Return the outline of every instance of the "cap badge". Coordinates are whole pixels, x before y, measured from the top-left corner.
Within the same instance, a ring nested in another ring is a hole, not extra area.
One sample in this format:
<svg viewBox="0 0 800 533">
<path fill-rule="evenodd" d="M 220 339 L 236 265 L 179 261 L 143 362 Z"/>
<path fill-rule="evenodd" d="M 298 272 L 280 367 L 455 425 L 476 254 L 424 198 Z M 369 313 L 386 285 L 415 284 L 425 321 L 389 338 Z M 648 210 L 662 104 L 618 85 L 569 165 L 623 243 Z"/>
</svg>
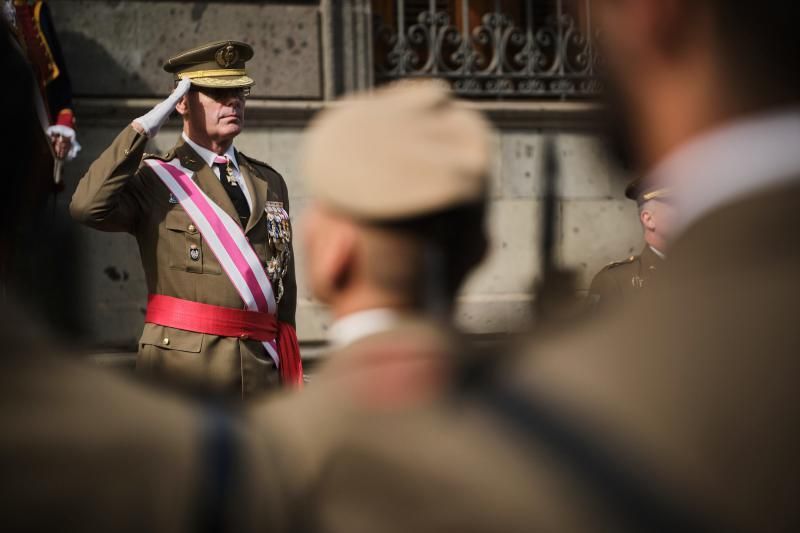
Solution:
<svg viewBox="0 0 800 533">
<path fill-rule="evenodd" d="M 217 51 L 215 55 L 216 62 L 223 68 L 229 68 L 238 61 L 239 55 L 237 50 L 231 43 L 221 48 Z"/>
</svg>

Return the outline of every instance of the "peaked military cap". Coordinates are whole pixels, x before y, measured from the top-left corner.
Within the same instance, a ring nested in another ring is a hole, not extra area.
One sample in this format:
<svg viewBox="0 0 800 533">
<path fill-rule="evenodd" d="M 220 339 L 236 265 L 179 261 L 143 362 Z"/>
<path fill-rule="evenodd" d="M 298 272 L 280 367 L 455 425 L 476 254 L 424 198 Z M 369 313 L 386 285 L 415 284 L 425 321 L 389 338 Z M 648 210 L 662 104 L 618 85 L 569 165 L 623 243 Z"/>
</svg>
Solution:
<svg viewBox="0 0 800 533">
<path fill-rule="evenodd" d="M 430 81 L 404 81 L 367 93 L 358 94 L 320 113 L 310 126 L 304 144 L 302 170 L 308 180 L 310 191 L 320 202 L 357 219 L 388 222 L 433 214 L 452 208 L 483 201 L 487 193 L 491 159 L 489 126 L 481 114 L 458 103 L 445 83 Z"/>
<path fill-rule="evenodd" d="M 174 74 L 176 81 L 186 78 L 191 79 L 193 85 L 211 88 L 225 88 L 248 87 L 254 85 L 254 80 L 247 75 L 245 68 L 245 62 L 251 59 L 254 54 L 252 47 L 244 42 L 236 41 L 218 41 L 209 43 L 181 52 L 167 60 L 163 67 L 165 71 Z"/>
<path fill-rule="evenodd" d="M 647 201 L 666 197 L 671 194 L 671 189 L 664 187 L 660 187 L 648 180 L 643 178 L 638 178 L 627 184 L 625 191 L 625 197 L 636 201 L 640 204 Z"/>
</svg>

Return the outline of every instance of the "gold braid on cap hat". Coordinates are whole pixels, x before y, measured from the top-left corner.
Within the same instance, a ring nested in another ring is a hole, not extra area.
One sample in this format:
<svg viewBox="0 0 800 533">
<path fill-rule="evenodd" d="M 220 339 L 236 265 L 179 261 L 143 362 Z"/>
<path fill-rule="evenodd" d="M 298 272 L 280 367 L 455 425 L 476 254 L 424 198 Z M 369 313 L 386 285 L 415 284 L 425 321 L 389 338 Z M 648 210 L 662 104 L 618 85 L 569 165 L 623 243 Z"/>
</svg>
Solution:
<svg viewBox="0 0 800 533">
<path fill-rule="evenodd" d="M 190 79 L 202 77 L 234 76 L 240 76 L 246 73 L 245 69 L 213 69 L 211 70 L 204 70 L 181 73 L 177 74 L 178 78 L 183 79 L 187 78 Z"/>
<path fill-rule="evenodd" d="M 664 196 L 669 195 L 671 191 L 667 188 L 662 188 L 643 194 L 641 198 L 645 201 L 649 201 L 649 200 L 658 198 Z"/>
</svg>

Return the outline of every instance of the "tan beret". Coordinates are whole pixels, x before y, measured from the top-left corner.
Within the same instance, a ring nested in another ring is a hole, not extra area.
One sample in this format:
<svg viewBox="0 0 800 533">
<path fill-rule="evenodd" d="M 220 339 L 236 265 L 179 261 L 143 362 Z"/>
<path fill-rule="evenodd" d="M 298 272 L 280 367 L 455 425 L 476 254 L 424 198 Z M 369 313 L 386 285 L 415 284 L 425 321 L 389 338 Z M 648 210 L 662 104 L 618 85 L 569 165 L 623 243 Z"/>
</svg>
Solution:
<svg viewBox="0 0 800 533">
<path fill-rule="evenodd" d="M 310 192 L 321 202 L 356 218 L 380 221 L 390 221 L 436 213 L 457 206 L 481 201 L 487 193 L 490 161 L 490 127 L 481 115 L 456 103 L 445 83 L 432 81 L 407 81 L 393 84 L 370 93 L 358 94 L 321 113 L 310 125 L 304 144 L 302 169 L 309 182 Z"/>
</svg>

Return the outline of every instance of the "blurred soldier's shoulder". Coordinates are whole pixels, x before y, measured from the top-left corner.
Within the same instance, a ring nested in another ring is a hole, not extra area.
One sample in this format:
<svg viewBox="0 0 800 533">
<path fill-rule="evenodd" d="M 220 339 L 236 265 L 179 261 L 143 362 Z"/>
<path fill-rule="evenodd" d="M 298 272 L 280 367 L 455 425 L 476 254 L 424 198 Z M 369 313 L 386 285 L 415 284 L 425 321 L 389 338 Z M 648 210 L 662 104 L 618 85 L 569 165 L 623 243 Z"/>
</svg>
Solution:
<svg viewBox="0 0 800 533">
<path fill-rule="evenodd" d="M 626 284 L 638 270 L 639 256 L 632 255 L 623 260 L 611 262 L 604 267 L 593 277 L 589 290 L 589 297 L 597 301 L 618 295 Z"/>
<path fill-rule="evenodd" d="M 0 448 L 7 488 L 1 507 L 5 525 L 11 530 L 24 523 L 26 530 L 39 531 L 53 525 L 74 524 L 77 529 L 88 531 L 172 531 L 188 519 L 197 503 L 197 486 L 203 474 L 197 436 L 202 434 L 202 420 L 194 408 L 174 397 L 152 391 L 124 377 L 76 360 L 74 356 L 62 354 L 41 340 L 40 332 L 26 329 L 15 320 L 15 328 L 0 327 L 0 339 L 8 349 L 4 352 L 0 397 L 0 424 L 14 430 L 7 433 Z M 153 507 L 151 498 L 163 498 L 175 503 L 172 509 Z M 8 316 L 8 311 L 0 311 L 0 317 Z"/>
</svg>

